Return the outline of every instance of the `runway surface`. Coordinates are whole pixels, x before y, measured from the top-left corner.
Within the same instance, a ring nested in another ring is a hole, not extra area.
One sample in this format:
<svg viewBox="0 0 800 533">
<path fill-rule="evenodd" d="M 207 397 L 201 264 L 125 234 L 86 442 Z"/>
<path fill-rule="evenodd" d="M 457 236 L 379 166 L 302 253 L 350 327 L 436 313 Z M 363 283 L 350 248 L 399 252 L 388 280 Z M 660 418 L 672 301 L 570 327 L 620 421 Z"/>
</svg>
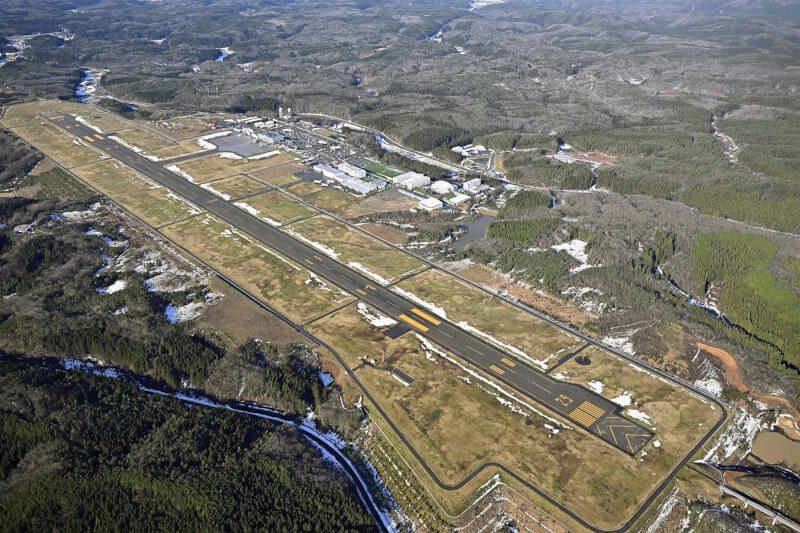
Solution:
<svg viewBox="0 0 800 533">
<path fill-rule="evenodd" d="M 153 162 L 99 133 L 79 123 L 70 115 L 53 114 L 49 118 L 63 129 L 185 198 L 211 214 L 250 235 L 309 270 L 351 294 L 382 313 L 407 324 L 417 333 L 472 365 L 491 375 L 494 381 L 503 384 L 521 400 L 526 401 L 530 399 L 576 424 L 629 455 L 634 455 L 654 436 L 653 432 L 622 416 L 619 406 L 586 388 L 554 379 L 527 364 L 442 318 L 437 316 L 289 235 L 228 203 L 197 185 L 167 170 L 157 162 Z"/>
</svg>

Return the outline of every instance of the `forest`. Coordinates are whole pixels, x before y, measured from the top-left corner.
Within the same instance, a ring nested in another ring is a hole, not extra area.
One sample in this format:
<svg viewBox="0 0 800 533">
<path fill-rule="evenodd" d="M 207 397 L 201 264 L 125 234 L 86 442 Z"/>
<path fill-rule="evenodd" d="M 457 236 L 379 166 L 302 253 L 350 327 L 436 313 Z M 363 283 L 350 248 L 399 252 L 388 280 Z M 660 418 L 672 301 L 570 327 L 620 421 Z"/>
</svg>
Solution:
<svg viewBox="0 0 800 533">
<path fill-rule="evenodd" d="M 292 427 L 274 427 L 270 422 L 227 410 L 195 406 L 190 408 L 175 398 L 147 394 L 129 382 L 75 371 L 59 373 L 42 367 L 38 361 L 16 361 L 5 358 L 0 359 L 0 450 L 0 486 L 6 494 L 0 506 L 0 522 L 7 531 L 54 529 L 74 531 L 91 528 L 133 531 L 180 530 L 188 526 L 197 531 L 243 530 L 280 531 L 315 531 L 323 523 L 329 531 L 374 531 L 374 524 L 338 471 Z"/>
</svg>

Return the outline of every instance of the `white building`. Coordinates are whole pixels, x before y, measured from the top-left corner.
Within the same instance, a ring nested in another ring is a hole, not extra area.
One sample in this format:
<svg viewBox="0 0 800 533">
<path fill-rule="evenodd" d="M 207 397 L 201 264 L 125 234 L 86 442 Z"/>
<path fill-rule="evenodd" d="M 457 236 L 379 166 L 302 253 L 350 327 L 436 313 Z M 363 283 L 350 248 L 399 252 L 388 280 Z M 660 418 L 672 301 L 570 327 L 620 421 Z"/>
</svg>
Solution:
<svg viewBox="0 0 800 533">
<path fill-rule="evenodd" d="M 432 211 L 442 209 L 444 205 L 443 202 L 435 198 L 427 198 L 420 201 L 418 207 L 426 211 Z"/>
<path fill-rule="evenodd" d="M 339 170 L 350 176 L 354 178 L 362 179 L 366 177 L 366 171 L 363 169 L 345 162 L 342 162 L 337 165 L 338 170 Z"/>
<path fill-rule="evenodd" d="M 452 196 L 443 198 L 444 202 L 450 205 L 454 206 L 465 202 L 470 200 L 470 197 L 461 193 L 457 193 Z"/>
<path fill-rule="evenodd" d="M 437 180 L 431 185 L 431 189 L 438 194 L 448 194 L 455 191 L 456 187 L 452 183 L 442 180 Z"/>
<path fill-rule="evenodd" d="M 367 194 L 376 190 L 376 186 L 372 183 L 363 181 L 359 179 L 353 178 L 346 178 L 340 182 L 344 187 L 354 191 L 363 195 Z"/>
<path fill-rule="evenodd" d="M 345 173 L 335 168 L 325 165 L 320 164 L 313 166 L 314 170 L 318 172 L 327 178 L 331 179 L 338 182 L 342 182 L 344 180 L 349 178 Z"/>
<path fill-rule="evenodd" d="M 394 178 L 394 183 L 398 186 L 411 190 L 416 188 L 428 186 L 431 182 L 430 177 L 412 171 L 399 175 Z"/>
<path fill-rule="evenodd" d="M 466 191 L 470 193 L 475 193 L 482 183 L 480 178 L 475 178 L 464 182 L 461 187 Z"/>
</svg>

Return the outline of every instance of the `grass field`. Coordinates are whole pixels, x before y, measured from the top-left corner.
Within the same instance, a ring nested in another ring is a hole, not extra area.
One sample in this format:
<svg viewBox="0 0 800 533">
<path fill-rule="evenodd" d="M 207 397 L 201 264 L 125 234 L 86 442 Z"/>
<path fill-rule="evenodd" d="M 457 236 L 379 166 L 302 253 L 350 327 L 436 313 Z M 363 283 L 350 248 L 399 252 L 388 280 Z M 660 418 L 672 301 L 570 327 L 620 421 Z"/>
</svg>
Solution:
<svg viewBox="0 0 800 533">
<path fill-rule="evenodd" d="M 425 264 L 409 255 L 394 249 L 376 239 L 324 215 L 320 215 L 285 226 L 284 230 L 296 236 L 300 236 L 327 254 L 363 273 L 380 283 L 387 284 L 398 278 L 420 269 L 424 268 Z"/>
<path fill-rule="evenodd" d="M 115 136 L 147 153 L 152 152 L 156 150 L 175 146 L 175 143 L 142 128 L 138 127 L 129 128 L 115 132 Z"/>
<path fill-rule="evenodd" d="M 56 163 L 67 168 L 73 167 L 99 161 L 107 157 L 97 150 L 91 147 L 91 143 L 81 139 L 76 139 L 73 135 L 61 130 L 48 120 L 41 119 L 24 126 L 13 126 L 13 131 L 22 138 L 51 157 Z"/>
<path fill-rule="evenodd" d="M 403 171 L 397 169 L 386 165 L 381 163 L 375 163 L 365 167 L 365 170 L 375 173 L 388 178 L 392 178 L 399 175 L 403 174 Z"/>
<path fill-rule="evenodd" d="M 210 154 L 176 164 L 180 169 L 190 175 L 196 183 L 204 183 L 212 180 L 239 174 L 244 174 L 271 167 L 281 165 L 294 160 L 294 157 L 285 153 L 257 160 L 239 159 L 229 159 L 216 154 Z"/>
<path fill-rule="evenodd" d="M 145 177 L 133 169 L 115 160 L 108 160 L 98 163 L 80 167 L 73 170 L 75 174 L 116 202 L 122 205 L 147 223 L 155 227 L 179 221 L 202 212 L 199 208 Z"/>
<path fill-rule="evenodd" d="M 304 269 L 254 242 L 250 238 L 211 216 L 203 215 L 162 228 L 163 233 L 268 305 L 298 324 L 302 324 L 352 300 L 349 295 L 327 285 Z"/>
<path fill-rule="evenodd" d="M 360 206 L 361 198 L 355 196 L 339 189 L 329 187 L 303 197 L 304 200 L 317 206 L 324 210 L 345 218 L 351 218 L 371 213 L 371 211 Z"/>
<path fill-rule="evenodd" d="M 136 122 L 154 129 L 167 136 L 177 140 L 192 138 L 205 134 L 212 131 L 206 124 L 204 118 L 192 115 L 179 117 L 173 117 L 160 122 L 136 121 Z"/>
<path fill-rule="evenodd" d="M 196 153 L 205 150 L 199 146 L 195 140 L 191 139 L 189 140 L 181 140 L 176 144 L 163 148 L 147 152 L 146 155 L 154 156 L 160 160 L 188 154 Z"/>
<path fill-rule="evenodd" d="M 276 166 L 251 173 L 255 178 L 276 186 L 282 186 L 300 180 L 292 174 L 308 169 L 307 166 L 297 162 L 292 162 L 285 164 Z"/>
<path fill-rule="evenodd" d="M 277 191 L 274 191 L 248 198 L 235 204 L 240 208 L 251 213 L 272 225 L 281 225 L 305 217 L 311 216 L 317 213 L 315 210 Z"/>
<path fill-rule="evenodd" d="M 362 317 L 356 306 L 349 306 L 307 326 L 310 332 L 329 344 L 353 367 L 361 363 L 360 356 L 380 360 L 383 349 L 387 352 L 386 366 L 399 369 L 414 378 L 414 384 L 404 386 L 384 369 L 366 366 L 356 371 L 356 375 L 439 477 L 446 483 L 457 483 L 485 461 L 502 463 L 598 527 L 616 527 L 632 513 L 691 447 L 694 440 L 711 426 L 720 413 L 712 411 L 683 391 L 668 387 L 644 374 L 625 378 L 656 390 L 661 397 L 659 405 L 651 406 L 660 446 L 656 448 L 651 441 L 637 457 L 630 457 L 580 429 L 559 428 L 554 420 L 546 419 L 527 406 L 502 398 L 529 416 L 513 411 L 497 399 L 497 390 L 480 380 L 481 372 L 471 374 L 424 346 L 411 332 L 392 341 Z M 444 494 L 420 469 L 419 474 L 451 515 L 466 508 L 464 497 L 470 493 Z"/>
<path fill-rule="evenodd" d="M 397 288 L 410 292 L 425 301 L 443 307 L 447 318 L 456 323 L 466 323 L 484 334 L 473 331 L 478 336 L 490 341 L 507 351 L 514 352 L 518 349 L 517 357 L 527 361 L 536 360 L 542 363 L 533 365 L 542 371 L 555 364 L 560 357 L 574 351 L 584 343 L 560 329 L 531 314 L 518 309 L 500 299 L 467 284 L 450 275 L 438 270 L 428 270 L 398 284 Z M 513 346 L 514 350 L 509 349 L 508 345 Z"/>
<path fill-rule="evenodd" d="M 225 195 L 229 197 L 228 199 L 233 199 L 252 194 L 265 190 L 268 187 L 261 183 L 246 176 L 234 176 L 229 178 L 225 178 L 205 184 L 203 186 L 212 192 L 221 196 Z"/>
</svg>

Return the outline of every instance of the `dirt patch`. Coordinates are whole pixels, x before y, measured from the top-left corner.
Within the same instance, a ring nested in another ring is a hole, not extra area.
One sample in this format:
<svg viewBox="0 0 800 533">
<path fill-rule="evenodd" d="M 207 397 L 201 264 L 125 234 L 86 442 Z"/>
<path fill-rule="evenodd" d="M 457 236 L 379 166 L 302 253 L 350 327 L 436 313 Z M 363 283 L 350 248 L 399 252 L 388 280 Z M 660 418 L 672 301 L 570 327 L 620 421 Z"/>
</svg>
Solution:
<svg viewBox="0 0 800 533">
<path fill-rule="evenodd" d="M 358 225 L 359 228 L 372 234 L 386 241 L 396 245 L 404 244 L 406 238 L 405 232 L 398 228 L 380 223 L 367 223 Z"/>
<path fill-rule="evenodd" d="M 369 197 L 360 202 L 361 207 L 378 212 L 389 212 L 393 211 L 406 210 L 416 206 L 417 202 L 413 199 L 403 194 L 396 190 L 385 190 Z"/>
<path fill-rule="evenodd" d="M 51 160 L 47 159 L 42 159 L 37 164 L 28 174 L 32 176 L 37 176 L 57 167 Z"/>
<path fill-rule="evenodd" d="M 616 159 L 616 157 L 606 154 L 598 152 L 589 152 L 591 153 L 577 154 L 570 154 L 573 158 L 579 161 L 586 162 L 599 165 L 600 166 L 607 166 L 613 164 Z"/>
<path fill-rule="evenodd" d="M 252 338 L 259 338 L 267 340 L 276 345 L 286 345 L 294 343 L 307 343 L 308 339 L 276 316 L 254 302 L 223 280 L 215 276 L 210 281 L 209 288 L 216 293 L 221 293 L 226 296 L 219 305 L 210 307 L 203 316 L 202 320 L 227 337 L 234 344 L 241 344 Z"/>
<path fill-rule="evenodd" d="M 781 405 L 790 409 L 796 418 L 800 420 L 800 411 L 790 402 L 784 398 L 772 395 L 758 395 L 751 392 L 744 382 L 740 374 L 738 364 L 731 354 L 722 349 L 698 342 L 696 344 L 698 348 L 716 357 L 721 361 L 725 368 L 725 377 L 728 383 L 738 391 L 742 393 L 747 393 L 755 400 L 761 402 Z"/>
</svg>

